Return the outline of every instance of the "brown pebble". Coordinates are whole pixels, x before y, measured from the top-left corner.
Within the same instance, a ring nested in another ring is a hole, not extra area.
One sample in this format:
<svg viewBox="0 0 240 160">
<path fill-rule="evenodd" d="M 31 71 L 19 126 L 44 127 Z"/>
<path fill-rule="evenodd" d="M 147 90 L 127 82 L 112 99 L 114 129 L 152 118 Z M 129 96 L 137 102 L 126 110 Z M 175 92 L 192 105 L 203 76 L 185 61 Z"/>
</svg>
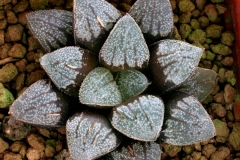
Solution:
<svg viewBox="0 0 240 160">
<path fill-rule="evenodd" d="M 38 46 L 34 38 L 33 37 L 29 37 L 28 40 L 28 51 L 30 51 L 38 49 Z"/>
<path fill-rule="evenodd" d="M 197 151 L 201 151 L 201 146 L 200 142 L 196 143 L 195 142 L 194 146 Z"/>
<path fill-rule="evenodd" d="M 230 129 L 233 128 L 233 122 L 227 122 L 228 129 L 229 127 Z"/>
<path fill-rule="evenodd" d="M 230 103 L 233 102 L 233 101 L 236 97 L 236 89 L 234 88 L 229 84 L 227 84 L 224 88 L 224 98 L 226 103 Z"/>
<path fill-rule="evenodd" d="M 15 58 L 24 58 L 24 57 L 27 52 L 26 48 L 21 44 L 17 43 L 13 45 L 13 46 L 8 53 L 8 56 Z"/>
<path fill-rule="evenodd" d="M 7 20 L 8 24 L 14 24 L 18 23 L 18 19 L 13 11 L 7 11 Z"/>
<path fill-rule="evenodd" d="M 27 63 L 28 63 L 26 59 L 27 58 L 24 58 L 20 60 L 15 63 L 15 67 L 16 66 L 18 71 L 20 72 L 24 72 L 26 69 Z"/>
<path fill-rule="evenodd" d="M 223 160 L 230 155 L 230 151 L 228 147 L 222 146 L 220 146 L 217 151 L 212 154 L 210 160 Z"/>
<path fill-rule="evenodd" d="M 18 25 L 13 25 L 9 26 L 7 31 L 9 35 L 11 41 L 17 41 L 21 40 L 23 32 L 23 28 L 24 29 L 22 25 L 20 24 L 16 24 Z"/>
<path fill-rule="evenodd" d="M 63 143 L 62 142 L 58 140 L 57 142 L 56 140 L 56 152 L 60 152 L 63 148 Z"/>
<path fill-rule="evenodd" d="M 39 80 L 44 78 L 45 74 L 46 74 L 45 71 L 41 70 L 37 70 L 35 71 L 30 73 L 30 74 L 27 80 L 27 85 L 29 86 L 35 82 Z"/>
<path fill-rule="evenodd" d="M 5 17 L 4 19 L 0 20 L 0 29 L 6 29 L 7 25 L 7 21 Z"/>
<path fill-rule="evenodd" d="M 34 148 L 30 147 L 29 147 L 27 151 L 26 155 L 28 159 L 29 160 L 37 160 L 43 158 L 44 158 L 44 151 L 42 150 L 38 150 Z"/>
<path fill-rule="evenodd" d="M 9 148 L 9 144 L 0 137 L 0 147 L 1 145 L 0 149 L 0 153 L 2 153 Z"/>
<path fill-rule="evenodd" d="M 210 158 L 211 154 L 215 152 L 216 151 L 216 147 L 214 145 L 210 144 L 206 144 L 206 146 L 205 144 L 202 151 L 203 155 L 204 155 L 208 158 Z"/>
<path fill-rule="evenodd" d="M 4 6 L 4 10 L 5 12 L 13 10 L 12 9 L 12 5 L 10 4 L 8 4 Z"/>
<path fill-rule="evenodd" d="M 4 119 L 5 115 L 1 113 L 0 114 L 0 120 Z"/>
<path fill-rule="evenodd" d="M 232 121 L 233 123 L 234 119 L 234 116 L 232 112 L 233 111 L 227 111 L 226 117 L 228 121 Z"/>
<path fill-rule="evenodd" d="M 20 24 L 27 27 L 26 25 L 27 23 L 27 18 L 26 18 L 28 13 L 30 12 L 22 12 L 24 13 L 19 13 L 18 15 L 18 19 Z"/>
<path fill-rule="evenodd" d="M 31 134 L 27 136 L 27 140 L 30 146 L 36 149 L 37 150 L 42 150 L 42 152 L 45 148 L 45 141 L 41 136 L 37 134 L 31 133 Z"/>
<path fill-rule="evenodd" d="M 19 74 L 16 79 L 15 84 L 15 86 L 16 84 L 15 89 L 18 91 L 22 90 L 24 86 L 25 78 L 26 77 L 24 72 L 23 72 Z"/>
<path fill-rule="evenodd" d="M 32 63 L 31 63 L 26 66 L 26 70 L 29 74 L 30 73 L 40 68 L 40 67 L 39 63 L 34 63 L 36 62 Z"/>
<path fill-rule="evenodd" d="M 38 133 L 42 135 L 43 136 L 48 137 L 46 138 L 50 138 L 50 131 L 46 129 L 38 128 L 37 129 Z"/>
<path fill-rule="evenodd" d="M 4 44 L 5 42 L 4 38 L 5 38 L 4 34 L 4 30 L 0 30 L 0 46 Z"/>
<path fill-rule="evenodd" d="M 4 19 L 5 18 L 5 14 L 4 10 L 0 10 L 0 20 Z"/>
<path fill-rule="evenodd" d="M 66 126 L 62 126 L 64 127 L 57 128 L 57 131 L 60 133 L 65 135 L 66 133 Z"/>
<path fill-rule="evenodd" d="M 27 53 L 26 56 L 27 60 L 30 62 L 31 62 L 35 61 L 34 57 L 34 53 L 35 52 L 31 51 Z"/>
<path fill-rule="evenodd" d="M 225 104 L 224 96 L 223 95 L 223 91 L 218 93 L 214 96 L 214 100 L 218 103 L 223 104 Z"/>
<path fill-rule="evenodd" d="M 224 58 L 223 59 L 221 62 L 224 66 L 231 67 L 233 64 L 233 58 L 228 56 Z"/>
<path fill-rule="evenodd" d="M 204 7 L 204 11 L 208 17 L 211 22 L 212 22 L 216 21 L 218 17 L 218 13 L 216 9 L 214 4 L 209 4 Z"/>
<path fill-rule="evenodd" d="M 21 0 L 14 6 L 13 10 L 16 14 L 17 13 L 25 11 L 29 5 L 29 4 L 28 0 Z"/>
<path fill-rule="evenodd" d="M 4 154 L 4 159 L 2 160 L 23 160 L 22 156 L 20 154 L 16 154 L 11 152 L 8 152 Z"/>
<path fill-rule="evenodd" d="M 21 151 L 19 150 L 23 149 L 21 148 L 25 146 L 25 145 L 23 142 L 19 141 L 15 141 L 10 147 L 9 149 L 13 152 L 17 153 Z"/>
</svg>

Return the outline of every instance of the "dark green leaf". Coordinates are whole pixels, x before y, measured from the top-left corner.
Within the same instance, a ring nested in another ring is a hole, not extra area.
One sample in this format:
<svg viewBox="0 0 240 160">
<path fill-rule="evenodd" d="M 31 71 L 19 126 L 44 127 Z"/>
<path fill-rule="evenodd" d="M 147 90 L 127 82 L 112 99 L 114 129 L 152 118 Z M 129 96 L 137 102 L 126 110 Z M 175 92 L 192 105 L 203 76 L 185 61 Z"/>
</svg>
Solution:
<svg viewBox="0 0 240 160">
<path fill-rule="evenodd" d="M 112 128 L 107 118 L 99 114 L 87 111 L 85 111 L 80 114 L 76 114 L 70 118 L 67 122 L 66 129 L 68 146 L 70 154 L 72 159 L 77 160 L 81 159 L 82 160 L 86 160 L 95 159 L 103 155 L 108 153 L 116 148 L 120 144 L 121 140 L 121 136 L 114 130 Z"/>
<path fill-rule="evenodd" d="M 80 86 L 83 80 L 88 73 L 98 65 L 98 62 L 97 57 L 88 51 L 82 49 L 78 47 L 64 47 L 53 52 L 45 55 L 41 57 L 40 62 L 43 68 L 47 73 L 56 86 L 67 94 L 73 96 L 78 96 Z"/>
<path fill-rule="evenodd" d="M 42 10 L 29 13 L 27 16 L 28 25 L 34 37 L 38 42 L 45 52 L 52 52 L 52 51 L 73 43 L 72 34 L 72 12 L 67 11 L 63 10 L 56 10 L 52 9 L 54 10 Z"/>
<path fill-rule="evenodd" d="M 163 128 L 160 135 L 160 139 L 170 144 L 175 145 L 187 145 L 206 140 L 211 138 L 215 136 L 215 128 L 212 121 L 209 116 L 199 101 L 193 97 L 183 92 L 173 91 L 175 92 L 170 93 L 164 97 L 165 107 L 166 109 L 164 117 L 164 123 Z"/>
<path fill-rule="evenodd" d="M 149 60 L 149 51 L 146 43 L 140 29 L 137 25 L 133 18 L 129 15 L 127 14 L 119 20 L 114 27 L 106 41 L 100 51 L 100 62 L 107 68 L 113 71 L 118 71 L 126 69 L 141 69 L 146 67 Z"/>
</svg>

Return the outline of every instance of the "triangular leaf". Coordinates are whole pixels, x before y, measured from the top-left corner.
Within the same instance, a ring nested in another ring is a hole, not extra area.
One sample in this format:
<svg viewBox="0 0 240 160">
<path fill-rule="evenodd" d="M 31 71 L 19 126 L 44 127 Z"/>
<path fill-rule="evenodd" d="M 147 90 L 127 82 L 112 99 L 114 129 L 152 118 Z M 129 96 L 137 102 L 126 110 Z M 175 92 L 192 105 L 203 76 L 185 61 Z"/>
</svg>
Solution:
<svg viewBox="0 0 240 160">
<path fill-rule="evenodd" d="M 126 69 L 141 69 L 146 67 L 149 60 L 149 51 L 146 43 L 140 29 L 137 25 L 133 18 L 129 15 L 127 14 L 119 20 L 112 30 L 109 36 L 100 51 L 100 61 L 104 66 L 113 71 L 118 71 Z"/>
<path fill-rule="evenodd" d="M 171 37 L 172 34 L 174 29 L 173 14 L 171 5 L 169 0 L 147 0 L 149 1 L 143 0 L 137 0 L 130 10 L 129 13 L 135 20 L 141 29 L 148 44 L 152 44 L 152 43 L 164 38 Z"/>
<path fill-rule="evenodd" d="M 52 9 L 54 10 L 42 10 L 29 13 L 27 16 L 28 25 L 34 37 L 46 53 L 51 52 L 54 50 L 58 49 L 67 45 L 71 45 L 73 43 L 72 34 L 72 12 L 67 11 L 63 10 L 56 10 Z"/>
<path fill-rule="evenodd" d="M 163 128 L 160 135 L 160 139 L 170 144 L 175 145 L 187 145 L 206 140 L 211 138 L 215 136 L 215 128 L 211 119 L 206 111 L 198 100 L 191 96 L 183 92 L 174 91 L 174 92 L 168 94 L 164 99 L 166 111 L 165 111 Z"/>
<path fill-rule="evenodd" d="M 213 89 L 216 84 L 216 80 L 217 74 L 215 71 L 208 69 L 207 69 L 196 67 L 193 74 L 176 90 L 182 91 L 189 94 L 194 96 L 196 98 L 201 102 L 202 101 L 211 93 Z"/>
<path fill-rule="evenodd" d="M 140 94 L 146 89 L 149 84 L 147 79 L 145 75 L 140 72 L 136 70 L 125 70 L 118 72 L 118 74 L 116 80 L 118 86 L 121 93 L 123 102 L 136 96 Z"/>
<path fill-rule="evenodd" d="M 107 69 L 102 67 L 98 67 L 91 71 L 86 77 L 82 83 L 79 93 L 79 98 L 81 103 L 92 106 L 98 108 L 110 108 L 121 103 L 122 101 L 121 93 L 120 92 L 111 72 Z"/>
<path fill-rule="evenodd" d="M 67 122 L 66 129 L 67 133 L 67 139 L 69 151 L 72 159 L 77 159 L 86 160 L 95 159 L 103 155 L 108 153 L 113 150 L 119 145 L 121 141 L 121 137 L 120 134 L 115 131 L 111 126 L 107 118 L 99 114 L 87 111 L 85 111 L 80 114 L 79 113 L 72 116 Z"/>
<path fill-rule="evenodd" d="M 164 106 L 163 102 L 160 98 L 150 95 L 144 95 L 135 98 L 120 105 L 114 108 L 112 111 L 110 119 L 112 124 L 114 128 L 128 137 L 132 138 L 133 139 L 144 141 L 154 141 L 158 138 L 163 122 L 164 110 Z"/>
<path fill-rule="evenodd" d="M 129 144 L 117 148 L 117 149 L 106 155 L 106 159 L 109 160 L 160 160 L 161 158 L 161 150 L 160 145 L 154 142 L 144 142 L 134 141 L 136 142 L 127 143 Z"/>
<path fill-rule="evenodd" d="M 104 0 L 74 0 L 74 5 L 73 9 L 74 17 L 74 24 L 73 22 L 74 34 L 75 44 L 87 49 L 95 53 L 98 53 L 114 25 L 121 16 L 120 12 L 113 6 L 111 4 Z"/>
<path fill-rule="evenodd" d="M 10 108 L 10 114 L 14 116 L 17 120 L 27 123 L 34 126 L 48 128 L 52 128 L 64 126 L 66 122 L 68 117 L 69 104 L 67 100 L 66 99 L 66 95 L 64 95 L 53 86 L 52 85 L 50 80 L 39 80 L 30 86 L 21 96 L 16 99 Z"/>
<path fill-rule="evenodd" d="M 150 69 L 152 73 L 153 77 L 153 83 L 155 88 L 156 88 L 162 93 L 166 91 L 170 90 L 184 82 L 192 73 L 199 62 L 203 51 L 201 48 L 192 45 L 182 41 L 175 40 L 171 40 L 167 39 L 169 40 L 162 40 L 150 46 L 151 57 L 150 60 Z"/>
<path fill-rule="evenodd" d="M 87 74 L 98 65 L 98 61 L 96 56 L 88 51 L 82 49 L 78 47 L 64 47 L 53 52 L 45 55 L 41 57 L 40 62 L 43 68 L 47 73 L 56 86 L 67 94 L 73 96 L 78 96 L 79 90 L 81 83 Z"/>
</svg>

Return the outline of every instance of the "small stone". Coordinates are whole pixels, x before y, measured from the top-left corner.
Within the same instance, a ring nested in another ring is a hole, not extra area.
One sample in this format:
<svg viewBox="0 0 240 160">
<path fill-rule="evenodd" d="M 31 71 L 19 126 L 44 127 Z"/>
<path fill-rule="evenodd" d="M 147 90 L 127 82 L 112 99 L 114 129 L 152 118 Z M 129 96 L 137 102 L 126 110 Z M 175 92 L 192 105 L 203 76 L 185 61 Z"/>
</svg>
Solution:
<svg viewBox="0 0 240 160">
<path fill-rule="evenodd" d="M 26 66 L 26 70 L 29 74 L 30 73 L 40 68 L 40 67 L 39 63 L 33 62 L 35 63 L 31 63 Z"/>
<path fill-rule="evenodd" d="M 225 75 L 224 77 L 226 70 L 225 68 L 220 68 L 218 74 L 219 82 L 224 83 L 225 81 Z"/>
<path fill-rule="evenodd" d="M 0 147 L 1 145 L 0 149 L 0 153 L 2 153 L 9 148 L 9 144 L 0 137 Z"/>
<path fill-rule="evenodd" d="M 19 13 L 18 16 L 19 23 L 23 26 L 29 27 L 25 25 L 27 25 L 27 18 L 26 18 L 28 13 L 30 12 L 22 12 L 24 13 Z"/>
<path fill-rule="evenodd" d="M 233 57 L 227 56 L 226 58 L 225 56 L 221 62 L 224 66 L 231 67 L 233 64 Z"/>
<path fill-rule="evenodd" d="M 29 0 L 31 8 L 34 10 L 44 10 L 48 5 L 48 0 Z"/>
<path fill-rule="evenodd" d="M 125 3 L 121 3 L 120 2 L 119 7 L 122 11 L 127 12 L 130 10 L 131 6 Z"/>
<path fill-rule="evenodd" d="M 182 148 L 185 153 L 187 154 L 191 154 L 194 150 L 194 146 L 192 145 L 186 145 L 188 146 L 183 146 L 183 148 Z"/>
<path fill-rule="evenodd" d="M 4 44 L 5 43 L 4 38 L 5 38 L 4 34 L 4 30 L 0 30 L 0 46 Z"/>
<path fill-rule="evenodd" d="M 58 140 L 57 142 L 56 140 L 56 152 L 60 152 L 63 148 L 63 143 L 62 142 Z"/>
<path fill-rule="evenodd" d="M 17 25 L 13 25 L 9 26 L 7 31 L 11 41 L 17 41 L 21 40 L 23 33 L 23 29 L 24 29 L 22 25 L 18 24 Z"/>
<path fill-rule="evenodd" d="M 226 110 L 221 104 L 217 103 L 212 103 L 211 106 L 211 108 L 213 112 L 214 113 L 219 117 L 224 117 L 226 115 L 227 111 Z"/>
<path fill-rule="evenodd" d="M 16 13 L 23 12 L 24 11 L 28 8 L 29 4 L 28 0 L 21 0 L 14 6 L 13 11 Z"/>
<path fill-rule="evenodd" d="M 190 25 L 186 24 L 181 24 L 179 28 L 179 33 L 183 39 L 187 38 L 190 34 L 192 30 Z"/>
<path fill-rule="evenodd" d="M 177 23 L 178 23 L 179 19 L 178 15 L 174 14 L 173 17 L 174 15 L 173 19 L 174 17 L 173 21 L 174 19 L 174 24 Z"/>
<path fill-rule="evenodd" d="M 174 32 L 173 33 L 174 37 L 173 35 L 174 39 L 181 40 L 182 38 L 179 33 L 177 28 L 174 26 Z"/>
<path fill-rule="evenodd" d="M 240 123 L 237 122 L 233 124 L 233 130 L 231 134 L 229 136 L 229 142 L 233 147 L 236 151 L 240 151 Z"/>
<path fill-rule="evenodd" d="M 211 38 L 220 38 L 221 37 L 221 33 L 224 27 L 223 26 L 215 25 L 217 24 L 212 24 L 206 28 L 206 37 Z"/>
<path fill-rule="evenodd" d="M 24 58 L 25 54 L 27 53 L 26 48 L 21 44 L 17 43 L 13 45 L 13 46 L 8 53 L 9 56 L 15 58 Z"/>
<path fill-rule="evenodd" d="M 18 74 L 17 68 L 11 63 L 9 63 L 5 65 L 0 69 L 0 83 L 4 83 L 9 82 Z"/>
<path fill-rule="evenodd" d="M 0 20 L 4 19 L 5 18 L 5 14 L 4 10 L 0 10 Z"/>
<path fill-rule="evenodd" d="M 45 71 L 41 70 L 37 70 L 35 71 L 30 73 L 30 74 L 27 80 L 27 86 L 29 86 L 35 82 L 44 78 L 45 74 L 46 74 Z"/>
<path fill-rule="evenodd" d="M 50 131 L 48 129 L 38 128 L 37 129 L 39 134 L 41 134 L 41 135 L 46 137 L 49 138 L 50 138 Z"/>
<path fill-rule="evenodd" d="M 207 0 L 196 0 L 195 4 L 196 2 L 196 6 L 200 11 L 203 10 L 203 9 L 205 5 Z"/>
<path fill-rule="evenodd" d="M 216 137 L 217 135 L 216 141 L 218 142 L 225 143 L 229 135 L 229 130 L 227 126 L 227 123 L 222 121 L 218 119 L 214 119 L 213 121 L 216 131 Z"/>
<path fill-rule="evenodd" d="M 229 84 L 227 84 L 224 88 L 224 98 L 226 103 L 230 103 L 233 102 L 233 101 L 236 97 L 236 89 L 235 89 Z"/>
<path fill-rule="evenodd" d="M 179 0 L 178 5 L 180 12 L 190 12 L 195 9 L 195 5 L 189 0 Z"/>
<path fill-rule="evenodd" d="M 34 38 L 33 37 L 29 37 L 28 40 L 28 51 L 30 51 L 38 49 L 38 46 Z"/>
<path fill-rule="evenodd" d="M 224 14 L 227 10 L 227 6 L 223 4 L 216 4 L 216 8 L 218 12 L 219 16 L 221 14 Z"/>
<path fill-rule="evenodd" d="M 18 23 L 18 20 L 14 12 L 12 11 L 8 11 L 7 14 L 7 22 L 10 24 L 14 24 Z"/>
<path fill-rule="evenodd" d="M 8 43 L 3 44 L 5 45 L 0 46 L 0 58 L 3 59 L 8 57 L 7 52 L 8 54 L 8 52 L 11 48 L 12 46 Z"/>
<path fill-rule="evenodd" d="M 35 149 L 43 151 L 45 148 L 45 141 L 41 136 L 37 134 L 31 133 L 31 134 L 27 136 L 27 140 L 31 147 L 33 147 Z"/>
<path fill-rule="evenodd" d="M 198 142 L 194 144 L 194 146 L 197 151 L 201 151 L 201 144 Z"/>
<path fill-rule="evenodd" d="M 11 92 L 5 88 L 4 87 L 2 83 L 0 83 L 0 108 L 6 108 L 10 106 L 8 105 L 11 105 L 15 99 L 14 98 Z"/>
<path fill-rule="evenodd" d="M 44 157 L 44 151 L 35 149 L 36 148 L 29 147 L 27 151 L 26 155 L 28 159 L 29 160 L 38 160 Z"/>
<path fill-rule="evenodd" d="M 12 5 L 10 4 L 8 4 L 4 6 L 4 10 L 5 12 L 13 10 L 12 9 Z"/>
<path fill-rule="evenodd" d="M 57 128 L 57 131 L 62 134 L 65 135 L 66 133 L 66 126 L 62 126 L 64 127 Z"/>
<path fill-rule="evenodd" d="M 26 56 L 27 60 L 30 62 L 31 62 L 35 61 L 34 57 L 34 53 L 35 52 L 31 51 L 27 53 Z"/>
<path fill-rule="evenodd" d="M 223 97 L 223 92 L 221 92 L 217 93 L 214 97 L 214 99 L 217 103 L 224 104 L 225 104 L 224 95 Z"/>
<path fill-rule="evenodd" d="M 7 4 L 11 2 L 11 0 L 1 0 L 0 2 L 0 6 L 6 5 Z"/>
<path fill-rule="evenodd" d="M 16 80 L 15 84 L 16 82 L 15 86 L 15 89 L 18 91 L 22 90 L 24 86 L 25 78 L 25 73 L 24 72 L 20 73 L 17 77 Z"/>
<path fill-rule="evenodd" d="M 218 13 L 216 9 L 214 4 L 209 4 L 205 6 L 204 11 L 208 17 L 211 22 L 212 22 L 216 21 L 218 17 Z"/>
<path fill-rule="evenodd" d="M 6 29 L 7 25 L 7 21 L 5 17 L 4 19 L 0 20 L 0 29 Z"/>
<path fill-rule="evenodd" d="M 203 155 L 204 155 L 208 158 L 210 158 L 211 154 L 215 152 L 216 151 L 216 147 L 214 145 L 210 144 L 206 144 L 206 146 L 205 144 L 202 151 Z"/>
<path fill-rule="evenodd" d="M 191 155 L 193 159 L 194 160 L 200 160 L 201 156 L 201 152 L 194 151 Z"/>
<path fill-rule="evenodd" d="M 53 157 L 54 156 L 56 152 L 55 147 L 56 149 L 56 141 L 53 139 L 49 139 L 46 141 L 46 145 L 45 152 L 46 157 Z"/>
<path fill-rule="evenodd" d="M 217 54 L 219 54 L 225 56 L 226 56 L 232 53 L 232 50 L 227 46 L 221 43 L 220 43 L 216 45 L 211 45 L 210 47 L 213 52 Z"/>
<path fill-rule="evenodd" d="M 174 9 L 175 11 L 177 4 L 176 0 L 170 0 L 170 3 L 173 11 Z"/>
<path fill-rule="evenodd" d="M 237 81 L 235 77 L 235 75 L 233 71 L 234 70 L 230 70 L 226 71 L 224 76 L 226 80 L 226 82 L 230 83 L 233 87 L 235 85 Z"/>
<path fill-rule="evenodd" d="M 217 54 L 212 53 L 211 51 L 207 50 L 206 53 L 206 60 L 213 61 L 215 59 L 216 55 Z"/>
<path fill-rule="evenodd" d="M 64 149 L 53 158 L 56 160 L 70 160 L 70 156 L 69 152 L 65 149 Z"/>
<path fill-rule="evenodd" d="M 26 146 L 23 142 L 19 141 L 17 141 L 13 142 L 13 143 L 10 147 L 9 149 L 13 152 L 17 153 L 21 151 L 21 149 L 25 146 L 26 148 Z"/>
<path fill-rule="evenodd" d="M 220 147 L 219 147 L 217 151 L 212 154 L 210 160 L 223 160 L 230 155 L 230 151 L 228 147 L 222 146 Z"/>
<path fill-rule="evenodd" d="M 171 157 L 175 157 L 178 153 L 179 152 L 181 151 L 181 146 L 177 146 L 168 144 L 167 143 L 163 143 L 162 146 L 163 147 L 165 152 Z"/>
<path fill-rule="evenodd" d="M 206 32 L 204 32 L 204 31 L 200 29 L 197 29 L 191 33 L 188 37 L 189 42 L 194 43 L 199 42 L 197 43 L 203 44 L 205 42 L 206 38 Z"/>
<path fill-rule="evenodd" d="M 4 160 L 23 160 L 22 156 L 20 154 L 10 153 L 12 152 L 8 152 L 4 154 Z"/>
<path fill-rule="evenodd" d="M 198 20 L 196 19 L 191 19 L 191 23 L 190 21 L 191 26 L 194 30 L 199 29 L 200 29 L 200 25 Z"/>
<path fill-rule="evenodd" d="M 26 69 L 27 63 L 28 63 L 26 59 L 27 58 L 24 58 L 20 60 L 15 63 L 15 65 L 16 67 L 19 72 L 24 72 Z"/>
<path fill-rule="evenodd" d="M 222 37 L 221 38 L 221 42 L 226 45 L 228 46 L 232 46 L 233 44 L 234 39 L 235 41 L 235 37 L 234 33 L 233 33 L 229 31 L 225 31 L 227 32 L 223 32 L 221 35 Z"/>
<path fill-rule="evenodd" d="M 195 18 L 199 18 L 200 14 L 200 11 L 198 9 L 194 9 L 191 13 L 192 13 L 192 17 Z"/>
<path fill-rule="evenodd" d="M 232 121 L 233 123 L 234 119 L 234 116 L 232 112 L 231 111 L 227 111 L 226 117 L 228 121 Z"/>
<path fill-rule="evenodd" d="M 191 14 L 192 16 L 191 12 L 184 12 L 186 13 L 182 13 L 179 17 L 179 22 L 182 23 L 190 23 L 191 19 Z"/>
</svg>

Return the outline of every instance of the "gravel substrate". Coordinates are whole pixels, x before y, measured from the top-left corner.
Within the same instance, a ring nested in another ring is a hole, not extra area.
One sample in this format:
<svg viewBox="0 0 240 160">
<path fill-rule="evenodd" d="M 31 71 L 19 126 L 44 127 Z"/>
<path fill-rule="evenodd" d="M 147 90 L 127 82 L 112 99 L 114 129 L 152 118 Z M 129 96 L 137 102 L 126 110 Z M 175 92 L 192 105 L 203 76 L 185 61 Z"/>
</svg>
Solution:
<svg viewBox="0 0 240 160">
<path fill-rule="evenodd" d="M 64 9 L 72 11 L 73 5 L 72 0 L 0 0 L 0 160 L 16 160 L 27 159 L 31 160 L 44 159 L 56 159 L 58 160 L 69 159 L 66 141 L 65 131 L 65 127 L 54 130 L 50 130 L 37 128 L 18 122 L 8 116 L 8 107 L 25 89 L 36 81 L 47 77 L 46 73 L 42 70 L 38 60 L 43 54 L 36 43 L 26 24 L 26 14 L 35 10 L 46 9 Z M 240 123 L 235 122 L 233 111 L 234 100 L 236 97 L 236 79 L 232 68 L 233 62 L 231 46 L 233 45 L 235 38 L 234 33 L 225 29 L 223 15 L 227 8 L 224 3 L 224 0 L 170 0 L 173 9 L 175 29 L 174 34 L 175 39 L 186 41 L 200 47 L 205 48 L 205 51 L 201 59 L 199 66 L 205 68 L 212 69 L 218 73 L 218 81 L 214 90 L 202 103 L 212 119 L 216 129 L 216 136 L 206 141 L 186 146 L 175 146 L 164 143 L 161 144 L 163 152 L 162 157 L 163 160 L 176 160 L 180 159 L 187 160 L 204 160 L 208 159 L 213 160 L 240 160 Z M 124 14 L 129 10 L 135 0 L 108 0 Z M 3 102 L 1 97 L 4 93 L 5 98 Z"/>
</svg>

